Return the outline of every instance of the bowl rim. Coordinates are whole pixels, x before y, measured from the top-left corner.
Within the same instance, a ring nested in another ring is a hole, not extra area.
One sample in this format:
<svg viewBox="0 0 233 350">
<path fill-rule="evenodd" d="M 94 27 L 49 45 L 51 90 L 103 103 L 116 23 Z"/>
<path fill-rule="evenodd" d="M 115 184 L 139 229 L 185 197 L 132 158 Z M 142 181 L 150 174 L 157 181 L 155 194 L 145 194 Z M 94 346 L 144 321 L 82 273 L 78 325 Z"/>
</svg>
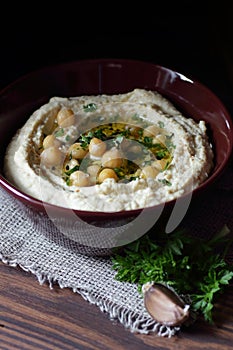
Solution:
<svg viewBox="0 0 233 350">
<path fill-rule="evenodd" d="M 217 169 L 207 179 L 191 192 L 193 196 L 207 188 L 209 183 L 212 185 L 216 182 L 225 171 L 233 159 L 233 121 L 227 108 L 218 96 L 208 87 L 199 80 L 188 75 L 169 67 L 149 61 L 137 59 L 113 58 L 90 58 L 88 59 L 81 59 L 46 65 L 37 69 L 32 70 L 20 76 L 5 86 L 0 91 L 0 97 L 6 92 L 21 82 L 31 77 L 36 74 L 52 69 L 57 69 L 60 67 L 70 66 L 75 64 L 80 65 L 83 63 L 87 64 L 94 63 L 100 63 L 104 64 L 109 63 L 126 63 L 151 65 L 152 67 L 172 72 L 180 76 L 180 75 L 192 81 L 192 83 L 202 88 L 209 94 L 214 97 L 222 109 L 226 118 L 228 125 L 228 129 L 232 131 L 230 135 L 227 156 Z M 167 201 L 163 203 L 143 208 L 110 212 L 82 210 L 63 207 L 40 200 L 24 192 L 15 186 L 0 172 L 0 186 L 15 197 L 21 199 L 26 204 L 30 206 L 35 207 L 41 211 L 43 211 L 47 208 L 64 212 L 72 210 L 74 212 L 80 217 L 95 217 L 99 218 L 103 217 L 112 219 L 113 213 L 115 218 L 133 215 L 137 215 L 143 210 L 154 210 L 164 204 L 169 206 L 174 204 L 179 199 L 183 199 L 191 193 L 183 195 L 178 198 Z"/>
</svg>

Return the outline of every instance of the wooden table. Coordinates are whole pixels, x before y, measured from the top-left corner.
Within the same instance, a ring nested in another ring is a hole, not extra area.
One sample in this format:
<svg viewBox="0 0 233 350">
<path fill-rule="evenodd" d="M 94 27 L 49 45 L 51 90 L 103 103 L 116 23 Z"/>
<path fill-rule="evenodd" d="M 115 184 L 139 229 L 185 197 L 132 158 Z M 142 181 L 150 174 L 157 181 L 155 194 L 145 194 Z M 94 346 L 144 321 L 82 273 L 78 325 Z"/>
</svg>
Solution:
<svg viewBox="0 0 233 350">
<path fill-rule="evenodd" d="M 200 349 L 205 350 L 218 349 L 222 350 L 233 349 L 233 285 L 229 286 L 221 299 L 221 304 L 216 305 L 215 319 L 216 323 L 213 327 L 201 320 L 191 327 L 182 329 L 177 335 L 171 338 L 164 338 L 153 335 L 141 335 L 132 333 L 120 324 L 110 320 L 107 314 L 101 312 L 98 307 L 88 303 L 79 295 L 68 289 L 61 289 L 56 286 L 51 290 L 47 284 L 40 285 L 35 276 L 17 267 L 10 267 L 0 262 L 0 350 L 65 350 L 110 349 L 119 350 L 180 349 Z"/>
</svg>

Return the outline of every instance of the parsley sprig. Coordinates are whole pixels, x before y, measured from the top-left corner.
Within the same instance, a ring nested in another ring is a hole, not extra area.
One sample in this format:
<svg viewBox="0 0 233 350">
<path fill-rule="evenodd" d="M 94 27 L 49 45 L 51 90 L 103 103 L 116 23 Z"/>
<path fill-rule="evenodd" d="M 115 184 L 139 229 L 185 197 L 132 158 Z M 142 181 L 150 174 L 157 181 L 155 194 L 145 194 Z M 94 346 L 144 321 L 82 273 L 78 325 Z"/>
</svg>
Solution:
<svg viewBox="0 0 233 350">
<path fill-rule="evenodd" d="M 192 302 L 191 307 L 197 313 L 203 315 L 206 321 L 213 323 L 213 311 L 214 303 L 218 295 L 222 293 L 225 287 L 233 277 L 233 266 L 224 260 L 227 249 L 223 253 L 217 252 L 222 245 L 229 247 L 232 241 L 228 236 L 229 231 L 225 227 L 220 233 L 209 240 L 204 240 L 193 236 L 182 230 L 178 230 L 171 234 L 161 232 L 156 235 L 156 239 L 152 238 L 148 234 L 124 247 L 120 252 L 116 251 L 112 258 L 113 267 L 117 272 L 115 278 L 120 281 L 134 283 L 138 284 L 139 292 L 144 283 L 153 281 L 169 285 L 180 294 L 189 296 Z"/>
</svg>

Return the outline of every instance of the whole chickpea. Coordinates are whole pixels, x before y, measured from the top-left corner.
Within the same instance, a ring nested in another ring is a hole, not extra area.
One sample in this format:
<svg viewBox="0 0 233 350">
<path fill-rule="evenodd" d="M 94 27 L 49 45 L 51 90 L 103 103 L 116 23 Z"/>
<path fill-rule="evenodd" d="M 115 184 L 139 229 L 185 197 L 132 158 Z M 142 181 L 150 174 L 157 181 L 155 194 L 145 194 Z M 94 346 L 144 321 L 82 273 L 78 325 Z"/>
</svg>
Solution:
<svg viewBox="0 0 233 350">
<path fill-rule="evenodd" d="M 98 182 L 101 183 L 102 183 L 107 179 L 111 178 L 115 180 L 116 182 L 118 179 L 117 175 L 113 169 L 109 168 L 106 168 L 104 169 L 99 173 L 98 178 Z"/>
<path fill-rule="evenodd" d="M 45 149 L 53 146 L 58 147 L 61 145 L 60 141 L 56 139 L 56 138 L 53 134 L 49 134 L 51 135 L 48 135 L 44 138 L 43 143 L 43 148 Z"/>
<path fill-rule="evenodd" d="M 149 166 L 145 166 L 142 170 L 141 175 L 142 178 L 146 178 L 146 179 L 150 178 L 154 178 L 158 175 L 159 171 L 159 170 L 150 165 L 147 165 Z"/>
<path fill-rule="evenodd" d="M 128 150 L 128 149 L 131 145 L 131 140 L 127 139 L 128 138 L 123 137 L 123 139 L 121 143 L 120 142 L 120 147 L 123 152 L 127 150 Z"/>
<path fill-rule="evenodd" d="M 41 158 L 41 163 L 46 166 L 52 166 L 61 165 L 63 161 L 64 156 L 62 152 L 57 148 L 53 146 L 45 149 L 44 149 L 40 156 Z"/>
<path fill-rule="evenodd" d="M 68 150 L 68 153 L 71 154 L 72 158 L 79 159 L 83 159 L 86 155 L 88 151 L 88 150 L 83 148 L 81 144 L 82 143 L 75 143 L 71 145 Z"/>
<path fill-rule="evenodd" d="M 155 140 L 154 138 L 153 143 L 161 143 L 165 145 L 166 141 L 166 136 L 162 134 L 158 134 L 157 136 L 156 134 Z"/>
<path fill-rule="evenodd" d="M 167 159 L 162 159 L 160 160 L 156 160 L 152 163 L 153 167 L 154 167 L 158 170 L 161 171 L 165 169 L 167 167 L 168 161 Z"/>
<path fill-rule="evenodd" d="M 88 174 L 92 177 L 96 177 L 100 169 L 100 165 L 94 164 L 93 164 L 89 166 L 88 165 L 87 170 Z"/>
<path fill-rule="evenodd" d="M 87 167 L 87 172 L 90 176 L 90 181 L 92 184 L 96 184 L 98 175 L 99 172 L 101 167 L 99 166 L 101 165 L 93 164 Z"/>
<path fill-rule="evenodd" d="M 74 172 L 70 175 L 70 180 L 72 185 L 80 187 L 84 187 L 89 186 L 90 182 L 89 179 L 89 175 L 83 172 L 83 171 L 78 170 Z"/>
<path fill-rule="evenodd" d="M 138 154 L 137 153 L 139 154 L 142 150 L 142 147 L 140 145 L 134 144 L 128 148 L 127 152 L 132 153 Z"/>
<path fill-rule="evenodd" d="M 143 136 L 146 137 L 144 136 L 149 137 L 153 137 L 155 136 L 160 132 L 158 127 L 154 125 L 151 125 L 147 127 L 143 130 Z"/>
<path fill-rule="evenodd" d="M 123 161 L 122 156 L 120 152 L 117 148 L 113 147 L 113 148 L 107 151 L 103 154 L 102 159 L 101 161 L 103 166 L 109 168 L 116 168 L 121 166 Z"/>
<path fill-rule="evenodd" d="M 124 158 L 125 158 L 132 161 L 133 160 L 139 158 L 141 159 L 143 156 L 142 152 L 143 148 L 139 145 L 135 144 L 132 144 L 124 153 Z"/>
<path fill-rule="evenodd" d="M 89 150 L 90 154 L 96 157 L 101 157 L 104 153 L 106 150 L 106 143 L 99 139 L 95 137 L 91 139 L 89 146 Z"/>
<path fill-rule="evenodd" d="M 75 120 L 74 113 L 72 110 L 73 109 L 63 108 L 61 109 L 60 109 L 57 115 L 57 122 L 59 126 L 64 127 L 68 127 L 74 124 Z"/>
</svg>

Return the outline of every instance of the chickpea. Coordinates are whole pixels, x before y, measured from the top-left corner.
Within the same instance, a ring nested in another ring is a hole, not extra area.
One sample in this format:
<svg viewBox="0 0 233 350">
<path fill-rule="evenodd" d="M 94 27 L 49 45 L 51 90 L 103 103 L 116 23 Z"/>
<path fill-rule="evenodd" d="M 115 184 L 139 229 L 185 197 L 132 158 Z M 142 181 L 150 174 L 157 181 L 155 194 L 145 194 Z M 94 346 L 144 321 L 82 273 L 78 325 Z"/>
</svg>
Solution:
<svg viewBox="0 0 233 350">
<path fill-rule="evenodd" d="M 88 151 L 88 150 L 83 148 L 81 144 L 82 143 L 75 143 L 71 145 L 68 150 L 68 153 L 71 154 L 72 158 L 79 159 L 83 159 L 86 155 Z"/>
<path fill-rule="evenodd" d="M 88 174 L 92 177 L 96 177 L 100 169 L 100 166 L 96 164 L 94 164 L 89 166 L 88 165 L 87 170 Z"/>
<path fill-rule="evenodd" d="M 103 154 L 101 162 L 104 167 L 112 168 L 116 168 L 121 166 L 123 161 L 120 151 L 117 148 L 113 147 L 113 148 L 107 151 Z"/>
<path fill-rule="evenodd" d="M 106 143 L 99 139 L 94 137 L 95 138 L 91 139 L 89 146 L 89 150 L 90 154 L 96 157 L 101 157 L 104 153 L 106 150 Z"/>
<path fill-rule="evenodd" d="M 147 165 L 149 166 L 145 166 L 142 170 L 141 175 L 142 178 L 146 178 L 146 179 L 150 178 L 154 178 L 158 175 L 159 171 L 160 170 L 158 170 L 152 166 L 151 165 Z"/>
<path fill-rule="evenodd" d="M 41 156 L 41 163 L 45 165 L 46 166 L 52 166 L 61 165 L 63 161 L 63 154 L 58 148 L 51 146 L 53 147 L 51 147 L 44 149 L 40 156 Z"/>
<path fill-rule="evenodd" d="M 143 150 L 142 149 L 140 145 L 133 144 L 135 145 L 132 145 L 132 146 L 128 148 L 128 152 L 133 153 L 139 153 Z"/>
<path fill-rule="evenodd" d="M 89 175 L 83 172 L 83 171 L 78 170 L 74 172 L 70 175 L 71 184 L 75 186 L 82 187 L 89 186 L 90 182 L 89 179 Z"/>
<path fill-rule="evenodd" d="M 87 167 L 87 172 L 90 176 L 90 180 L 91 184 L 96 184 L 98 175 L 99 172 L 101 167 L 99 166 L 101 165 L 94 164 Z"/>
<path fill-rule="evenodd" d="M 79 163 L 76 159 L 72 159 L 68 161 L 67 161 L 64 166 L 65 171 L 67 171 L 74 168 L 74 167 L 79 165 Z"/>
<path fill-rule="evenodd" d="M 120 142 L 120 146 L 122 150 L 122 151 L 126 151 L 131 145 L 131 140 L 128 139 L 124 137 L 121 143 Z"/>
<path fill-rule="evenodd" d="M 141 156 L 142 152 L 142 147 L 140 145 L 134 144 L 128 148 L 125 153 L 125 158 L 129 159 L 127 160 L 132 160 L 137 158 L 137 157 Z"/>
<path fill-rule="evenodd" d="M 55 136 L 53 134 L 49 134 L 51 135 L 48 135 L 44 138 L 43 143 L 43 147 L 44 149 L 54 146 L 58 148 L 60 145 L 61 144 L 59 140 L 57 140 Z"/>
<path fill-rule="evenodd" d="M 57 115 L 57 122 L 59 126 L 64 127 L 68 127 L 74 124 L 75 120 L 74 113 L 71 109 L 65 108 L 61 108 Z"/>
<path fill-rule="evenodd" d="M 152 163 L 153 167 L 154 167 L 158 170 L 161 171 L 165 169 L 167 165 L 168 160 L 166 159 L 162 159 L 160 160 L 156 160 Z"/>
<path fill-rule="evenodd" d="M 165 144 L 166 143 L 166 139 L 165 135 L 161 134 L 160 134 L 158 135 L 157 135 L 155 139 L 154 138 L 153 143 L 160 143 Z"/>
<path fill-rule="evenodd" d="M 103 183 L 106 179 L 111 178 L 115 180 L 116 182 L 118 179 L 117 175 L 114 170 L 109 168 L 107 168 L 103 169 L 99 174 L 98 177 L 98 181 L 99 183 Z"/>
<path fill-rule="evenodd" d="M 143 136 L 146 137 L 144 136 L 148 137 L 152 137 L 155 136 L 160 132 L 158 127 L 154 125 L 149 125 L 151 126 L 146 127 L 143 132 Z"/>
<path fill-rule="evenodd" d="M 144 154 L 142 153 L 142 149 L 143 150 L 141 146 L 137 145 L 134 145 L 130 147 L 126 150 L 124 154 L 124 158 L 125 158 L 132 161 L 138 158 L 141 159 L 139 158 L 144 158 Z"/>
</svg>

